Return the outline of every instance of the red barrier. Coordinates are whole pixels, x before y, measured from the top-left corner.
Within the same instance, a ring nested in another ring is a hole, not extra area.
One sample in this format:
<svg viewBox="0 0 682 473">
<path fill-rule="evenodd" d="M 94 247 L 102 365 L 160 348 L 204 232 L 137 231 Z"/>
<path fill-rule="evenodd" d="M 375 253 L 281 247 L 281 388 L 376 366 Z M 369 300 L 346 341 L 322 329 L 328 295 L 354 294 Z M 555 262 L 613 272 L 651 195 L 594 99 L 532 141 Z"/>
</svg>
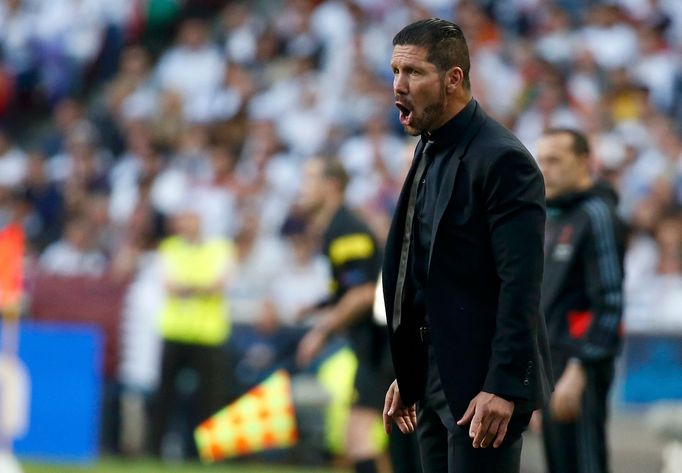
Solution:
<svg viewBox="0 0 682 473">
<path fill-rule="evenodd" d="M 108 277 L 69 277 L 38 273 L 35 277 L 30 294 L 30 313 L 35 320 L 74 323 L 90 323 L 100 327 L 104 336 L 104 374 L 109 379 L 116 375 L 119 353 L 120 321 L 127 281 L 115 281 Z"/>
</svg>

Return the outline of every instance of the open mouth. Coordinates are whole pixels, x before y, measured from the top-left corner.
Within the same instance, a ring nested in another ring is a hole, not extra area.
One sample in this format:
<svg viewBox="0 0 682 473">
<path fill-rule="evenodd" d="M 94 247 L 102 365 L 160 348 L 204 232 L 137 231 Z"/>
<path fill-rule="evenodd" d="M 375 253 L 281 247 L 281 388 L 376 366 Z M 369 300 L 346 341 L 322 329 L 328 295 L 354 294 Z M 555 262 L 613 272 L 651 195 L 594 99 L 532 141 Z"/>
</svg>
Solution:
<svg viewBox="0 0 682 473">
<path fill-rule="evenodd" d="M 402 103 L 394 102 L 400 113 L 400 123 L 405 126 L 411 122 L 412 116 L 412 110 L 406 105 Z"/>
</svg>

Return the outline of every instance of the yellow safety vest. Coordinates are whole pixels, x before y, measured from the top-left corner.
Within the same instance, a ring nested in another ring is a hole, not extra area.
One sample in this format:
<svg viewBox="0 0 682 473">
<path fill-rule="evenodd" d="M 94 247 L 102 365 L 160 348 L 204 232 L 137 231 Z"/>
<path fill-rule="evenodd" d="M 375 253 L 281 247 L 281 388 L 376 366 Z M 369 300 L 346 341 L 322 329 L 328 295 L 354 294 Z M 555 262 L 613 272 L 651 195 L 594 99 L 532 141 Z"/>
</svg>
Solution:
<svg viewBox="0 0 682 473">
<path fill-rule="evenodd" d="M 228 338 L 230 330 L 228 303 L 224 295 L 220 293 L 211 295 L 195 295 L 184 297 L 168 294 L 161 318 L 161 331 L 164 339 L 184 343 L 207 345 L 220 345 Z M 162 242 L 159 249 L 166 276 L 171 283 L 199 288 L 212 286 L 222 277 L 226 267 L 230 265 L 234 258 L 234 247 L 229 241 L 220 239 L 193 244 L 178 236 L 172 236 Z"/>
</svg>

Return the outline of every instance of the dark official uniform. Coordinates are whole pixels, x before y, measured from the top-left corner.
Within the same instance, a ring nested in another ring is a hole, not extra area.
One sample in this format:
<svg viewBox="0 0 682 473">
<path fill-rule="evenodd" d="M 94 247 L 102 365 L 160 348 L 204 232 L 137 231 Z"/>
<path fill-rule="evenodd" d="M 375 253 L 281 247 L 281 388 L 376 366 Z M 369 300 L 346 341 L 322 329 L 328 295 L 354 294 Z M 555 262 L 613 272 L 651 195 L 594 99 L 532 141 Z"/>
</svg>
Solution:
<svg viewBox="0 0 682 473">
<path fill-rule="evenodd" d="M 377 242 L 367 225 L 342 205 L 333 217 L 323 237 L 323 251 L 330 261 L 332 269 L 332 303 L 336 303 L 353 287 L 375 282 L 380 271 L 382 254 Z M 358 359 L 358 367 L 355 380 L 355 386 L 357 393 L 356 405 L 377 410 L 382 410 L 386 388 L 392 380 L 392 371 L 385 328 L 379 326 L 373 321 L 372 308 L 368 306 L 367 313 L 348 329 L 351 346 Z"/>
<path fill-rule="evenodd" d="M 548 328 L 553 369 L 558 380 L 570 359 L 581 364 L 585 369 L 587 380 L 580 412 L 576 421 L 571 423 L 554 422 L 548 409 L 543 412 L 543 429 L 547 458 L 551 473 L 606 473 L 608 468 L 605 425 L 607 416 L 607 396 L 613 378 L 614 360 L 621 344 L 621 319 L 623 308 L 623 294 L 622 289 L 625 240 L 624 229 L 615 212 L 616 194 L 604 185 L 598 185 L 587 191 L 563 195 L 547 201 L 548 213 L 545 250 L 545 274 L 543 283 L 542 302 Z"/>
</svg>

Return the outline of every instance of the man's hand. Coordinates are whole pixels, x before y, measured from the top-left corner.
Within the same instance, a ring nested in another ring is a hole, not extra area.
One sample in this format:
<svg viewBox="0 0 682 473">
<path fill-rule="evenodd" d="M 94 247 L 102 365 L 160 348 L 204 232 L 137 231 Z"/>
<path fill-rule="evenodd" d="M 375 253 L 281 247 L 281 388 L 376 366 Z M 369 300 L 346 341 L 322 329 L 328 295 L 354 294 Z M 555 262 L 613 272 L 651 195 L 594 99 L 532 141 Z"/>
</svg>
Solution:
<svg viewBox="0 0 682 473">
<path fill-rule="evenodd" d="M 532 416 L 529 423 L 529 427 L 530 431 L 536 434 L 542 434 L 542 409 L 537 410 L 533 411 Z"/>
<path fill-rule="evenodd" d="M 296 357 L 298 365 L 303 367 L 308 366 L 324 347 L 328 337 L 328 332 L 320 325 L 316 325 L 306 333 L 299 343 Z"/>
<path fill-rule="evenodd" d="M 470 403 L 466 411 L 462 417 L 457 423 L 461 428 L 470 422 L 469 435 L 473 440 L 473 448 L 488 447 L 492 443 L 494 448 L 500 447 L 505 437 L 507 431 L 507 427 L 514 410 L 514 402 L 509 401 L 490 393 L 484 392 L 480 392 Z"/>
<path fill-rule="evenodd" d="M 571 422 L 575 420 L 581 409 L 582 396 L 587 382 L 586 377 L 585 370 L 579 362 L 569 362 L 561 377 L 556 384 L 555 389 L 550 401 L 550 410 L 554 419 L 560 422 Z"/>
<path fill-rule="evenodd" d="M 413 432 L 416 428 L 417 423 L 416 414 L 416 405 L 405 406 L 402 401 L 400 395 L 397 380 L 394 381 L 387 390 L 383 412 L 383 420 L 386 433 L 389 434 L 391 430 L 391 419 L 393 419 L 402 433 L 407 434 Z"/>
<path fill-rule="evenodd" d="M 255 325 L 256 329 L 262 333 L 271 334 L 275 332 L 280 326 L 276 306 L 271 300 L 267 300 L 262 304 L 260 312 L 256 319 Z"/>
</svg>

